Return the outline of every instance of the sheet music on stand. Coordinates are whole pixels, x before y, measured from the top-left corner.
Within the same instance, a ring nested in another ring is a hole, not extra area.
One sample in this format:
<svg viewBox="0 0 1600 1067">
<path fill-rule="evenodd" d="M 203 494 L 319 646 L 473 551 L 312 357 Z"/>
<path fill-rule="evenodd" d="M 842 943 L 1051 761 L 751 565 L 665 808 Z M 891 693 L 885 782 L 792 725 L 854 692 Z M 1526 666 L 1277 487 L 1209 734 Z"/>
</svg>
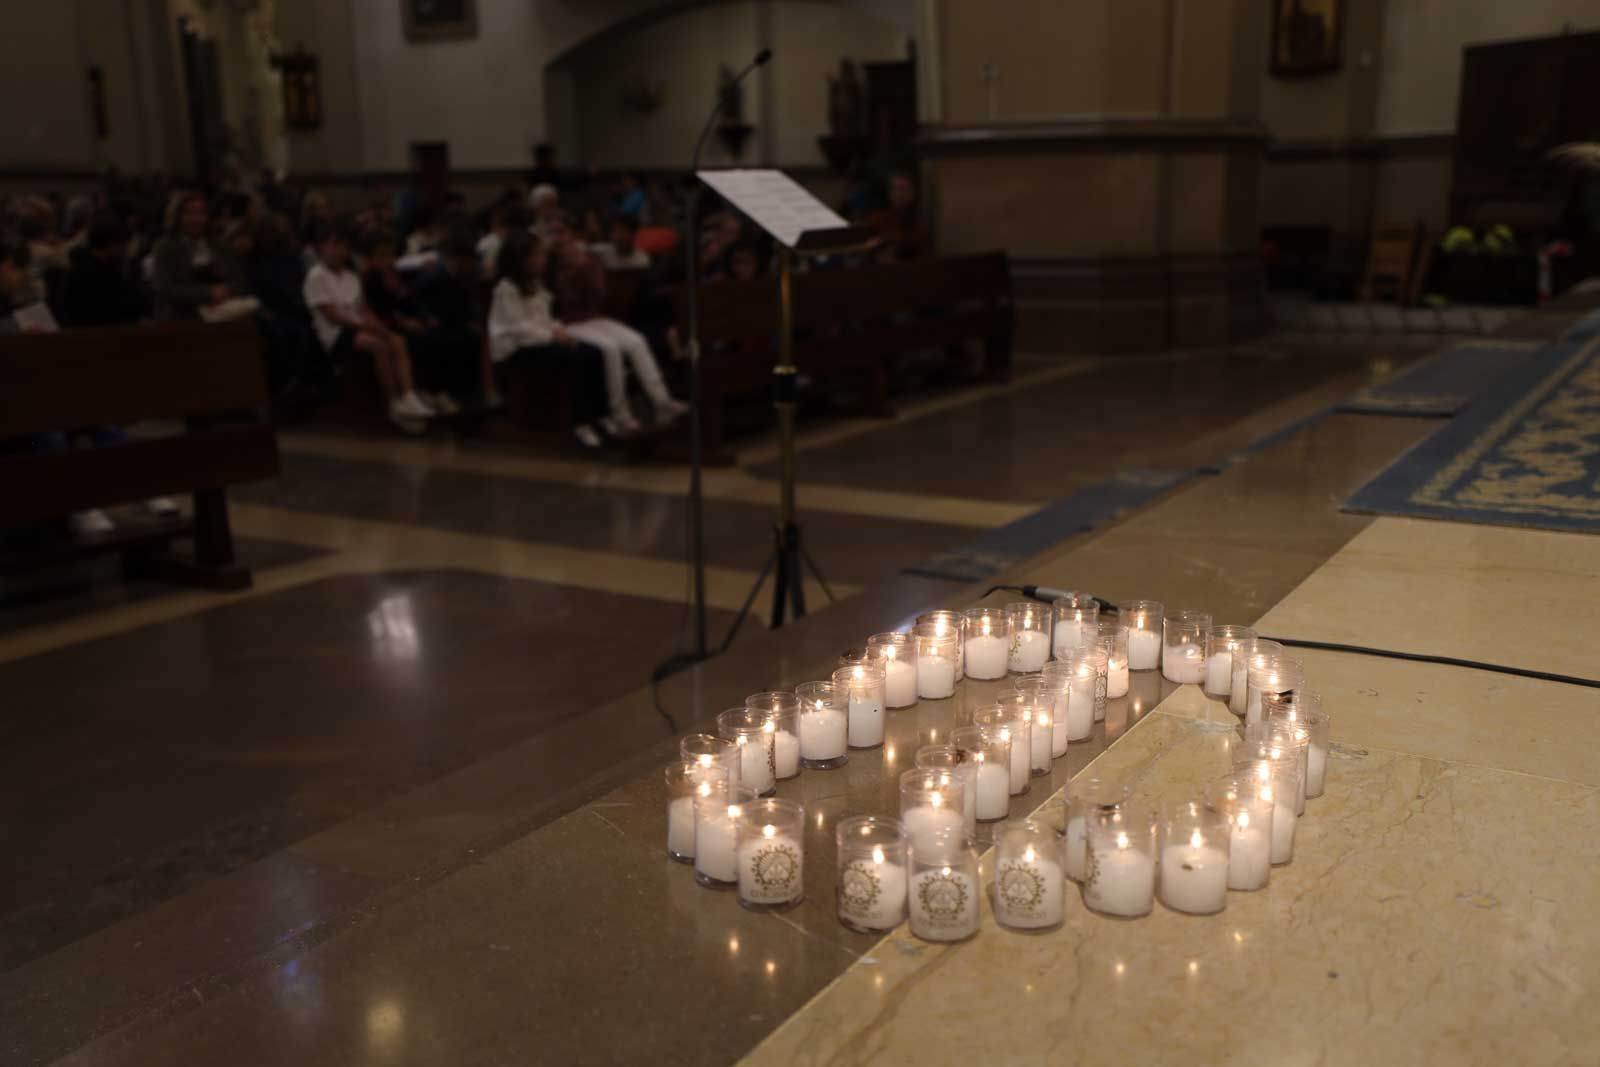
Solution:
<svg viewBox="0 0 1600 1067">
<path fill-rule="evenodd" d="M 698 177 L 757 224 L 785 247 L 802 250 L 808 247 L 840 247 L 864 243 L 871 231 L 850 226 L 847 222 L 783 172 L 769 169 L 700 170 Z"/>
</svg>

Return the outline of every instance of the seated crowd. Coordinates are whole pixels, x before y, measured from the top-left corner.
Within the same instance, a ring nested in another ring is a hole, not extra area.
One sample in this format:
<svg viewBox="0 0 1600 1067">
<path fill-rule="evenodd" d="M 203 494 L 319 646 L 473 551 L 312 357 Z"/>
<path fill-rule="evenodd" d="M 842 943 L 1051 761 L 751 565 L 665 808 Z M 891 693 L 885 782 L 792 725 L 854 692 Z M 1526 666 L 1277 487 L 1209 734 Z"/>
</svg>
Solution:
<svg viewBox="0 0 1600 1067">
<path fill-rule="evenodd" d="M 643 431 L 629 397 L 630 376 L 647 398 L 655 425 L 666 425 L 688 410 L 671 392 L 659 358 L 684 355 L 674 322 L 671 288 L 683 275 L 683 242 L 679 190 L 625 176 L 610 185 L 543 168 L 527 191 L 509 191 L 474 216 L 457 193 L 427 205 L 413 191 L 371 199 L 363 210 L 340 215 L 320 191 L 296 193 L 268 175 L 254 188 L 203 193 L 140 182 L 69 200 L 31 195 L 0 203 L 0 333 L 124 325 L 143 321 L 252 319 L 260 329 L 276 416 L 294 418 L 340 391 L 351 368 L 369 366 L 386 397 L 388 418 L 402 433 L 423 433 L 431 419 L 499 408 L 503 376 L 518 361 L 560 365 L 575 397 L 575 438 L 589 449 Z M 773 248 L 740 214 L 725 208 L 704 214 L 697 259 L 704 279 L 761 277 L 767 272 Z M 881 210 L 864 200 L 852 212 L 879 229 L 878 259 L 925 256 L 928 236 L 916 213 L 914 182 L 897 174 L 887 182 Z M 624 308 L 607 289 L 617 272 L 635 272 L 642 281 Z"/>
</svg>

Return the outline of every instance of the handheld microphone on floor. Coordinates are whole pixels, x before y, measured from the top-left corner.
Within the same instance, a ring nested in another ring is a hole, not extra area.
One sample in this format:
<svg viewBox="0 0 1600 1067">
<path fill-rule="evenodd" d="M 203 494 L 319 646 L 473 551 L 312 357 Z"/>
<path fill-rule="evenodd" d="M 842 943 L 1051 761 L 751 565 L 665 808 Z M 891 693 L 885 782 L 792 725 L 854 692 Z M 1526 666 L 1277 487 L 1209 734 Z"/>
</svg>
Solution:
<svg viewBox="0 0 1600 1067">
<path fill-rule="evenodd" d="M 1030 584 L 1017 586 L 999 585 L 991 587 L 985 595 L 1002 590 L 1015 592 L 1025 597 L 1047 603 L 1072 595 L 1072 591 L 1042 585 Z M 1120 607 L 1110 601 L 1096 597 L 1102 608 L 1111 612 L 1120 612 Z"/>
</svg>

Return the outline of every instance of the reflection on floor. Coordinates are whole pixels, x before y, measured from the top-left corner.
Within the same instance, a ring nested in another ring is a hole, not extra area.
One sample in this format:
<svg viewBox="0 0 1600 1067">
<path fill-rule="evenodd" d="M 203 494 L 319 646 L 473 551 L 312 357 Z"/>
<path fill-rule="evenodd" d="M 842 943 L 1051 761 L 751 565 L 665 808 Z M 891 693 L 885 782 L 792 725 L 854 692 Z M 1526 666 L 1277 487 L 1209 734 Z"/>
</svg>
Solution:
<svg viewBox="0 0 1600 1067">
<path fill-rule="evenodd" d="M 173 1010 L 170 992 L 204 976 L 220 994 L 258 968 L 338 938 L 357 906 L 455 882 L 465 844 L 499 847 L 661 761 L 675 731 L 656 712 L 645 681 L 682 634 L 682 470 L 632 469 L 504 449 L 288 433 L 284 481 L 240 495 L 234 523 L 243 537 L 300 545 L 308 556 L 258 571 L 256 589 L 234 598 L 176 592 L 0 633 L 0 675 L 28 712 L 8 725 L 0 767 L 25 799 L 1 817 L 9 849 L 0 902 L 8 973 L 0 976 L 0 1027 L 28 1059 L 62 1053 L 137 1016 L 126 1042 Z M 1029 513 L 1048 500 L 1131 467 L 1221 469 L 1110 530 L 1069 538 L 1040 580 L 1093 582 L 1107 594 L 1210 603 L 1220 615 L 1246 622 L 1282 596 L 1368 521 L 1336 512 L 1341 494 L 1427 430 L 1411 420 L 1333 416 L 1241 462 L 1245 449 L 1428 351 L 1416 338 L 1305 345 L 1269 342 L 1225 354 L 1023 364 L 1017 383 L 909 402 L 892 422 L 846 419 L 811 429 L 801 445 L 802 499 L 813 552 L 846 601 L 779 635 L 748 630 L 731 656 L 663 687 L 661 701 L 682 730 L 753 690 L 817 675 L 844 645 L 943 599 L 973 596 L 953 584 L 893 578 L 898 568 Z M 753 581 L 771 535 L 770 447 L 755 441 L 738 469 L 708 479 L 711 627 L 719 633 Z M 712 1060 L 746 1049 L 853 957 L 835 950 L 815 960 L 802 951 L 765 993 L 767 1007 L 705 1031 Z M 533 934 L 576 966 L 584 945 Z M 640 975 L 666 987 L 665 960 L 653 960 Z M 673 1041 L 659 1019 L 634 1037 Z M 577 879 L 583 860 L 563 855 L 558 867 Z M 463 1047 L 440 1048 L 433 1059 L 473 1058 Z M 631 871 L 655 850 L 618 861 Z M 865 757 L 849 776 L 875 773 Z M 138 947 L 161 942 L 160 961 Z"/>
</svg>

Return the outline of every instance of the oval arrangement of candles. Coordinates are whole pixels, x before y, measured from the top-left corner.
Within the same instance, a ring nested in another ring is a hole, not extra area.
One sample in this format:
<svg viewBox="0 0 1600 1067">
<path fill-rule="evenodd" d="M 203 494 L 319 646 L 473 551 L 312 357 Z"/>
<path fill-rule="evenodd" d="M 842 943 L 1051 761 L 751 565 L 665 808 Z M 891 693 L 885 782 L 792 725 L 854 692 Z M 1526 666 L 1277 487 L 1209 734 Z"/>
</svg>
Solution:
<svg viewBox="0 0 1600 1067">
<path fill-rule="evenodd" d="M 1082 906 L 1091 914 L 1125 920 L 1149 915 L 1157 900 L 1169 911 L 1205 917 L 1225 910 L 1228 892 L 1265 890 L 1273 867 L 1292 861 L 1297 820 L 1327 787 L 1331 721 L 1319 695 L 1306 687 L 1304 664 L 1247 626 L 1213 625 L 1209 615 L 1139 599 L 1107 612 L 1095 598 L 1073 592 L 1045 606 L 1032 601 L 920 614 L 908 632 L 877 633 L 840 658 L 831 678 L 757 693 L 716 716 L 716 734 L 694 733 L 679 740 L 679 759 L 665 767 L 667 856 L 693 866 L 697 883 L 736 891 L 740 905 L 758 911 L 795 906 L 803 897 L 807 809 L 796 799 L 777 795 L 804 772 L 843 767 L 851 750 L 884 746 L 888 721 L 900 715 L 918 717 L 914 767 L 898 772 L 899 816 L 848 815 L 835 826 L 837 915 L 842 925 L 865 934 L 885 934 L 907 921 L 913 936 L 938 943 L 966 940 L 979 930 L 981 894 L 987 893 L 1000 928 L 1044 935 L 1067 921 L 1069 882 L 1077 882 Z M 1118 732 L 1171 690 L 1162 685 L 1193 685 L 1243 718 L 1229 746 L 1234 771 L 1206 786 L 1201 796 L 1155 810 L 1131 803 L 1131 785 L 1081 775 L 1032 813 L 1011 803 L 1105 721 L 1107 700 L 1128 699 Z M 916 711 L 918 702 L 957 698 L 962 686 L 1009 678 L 1011 684 L 973 691 L 963 700 Z M 990 883 L 982 882 L 975 832 L 994 845 Z M 883 771 L 893 774 L 903 731 L 883 753 Z M 816 811 L 815 833 L 825 830 L 826 814 Z"/>
</svg>

